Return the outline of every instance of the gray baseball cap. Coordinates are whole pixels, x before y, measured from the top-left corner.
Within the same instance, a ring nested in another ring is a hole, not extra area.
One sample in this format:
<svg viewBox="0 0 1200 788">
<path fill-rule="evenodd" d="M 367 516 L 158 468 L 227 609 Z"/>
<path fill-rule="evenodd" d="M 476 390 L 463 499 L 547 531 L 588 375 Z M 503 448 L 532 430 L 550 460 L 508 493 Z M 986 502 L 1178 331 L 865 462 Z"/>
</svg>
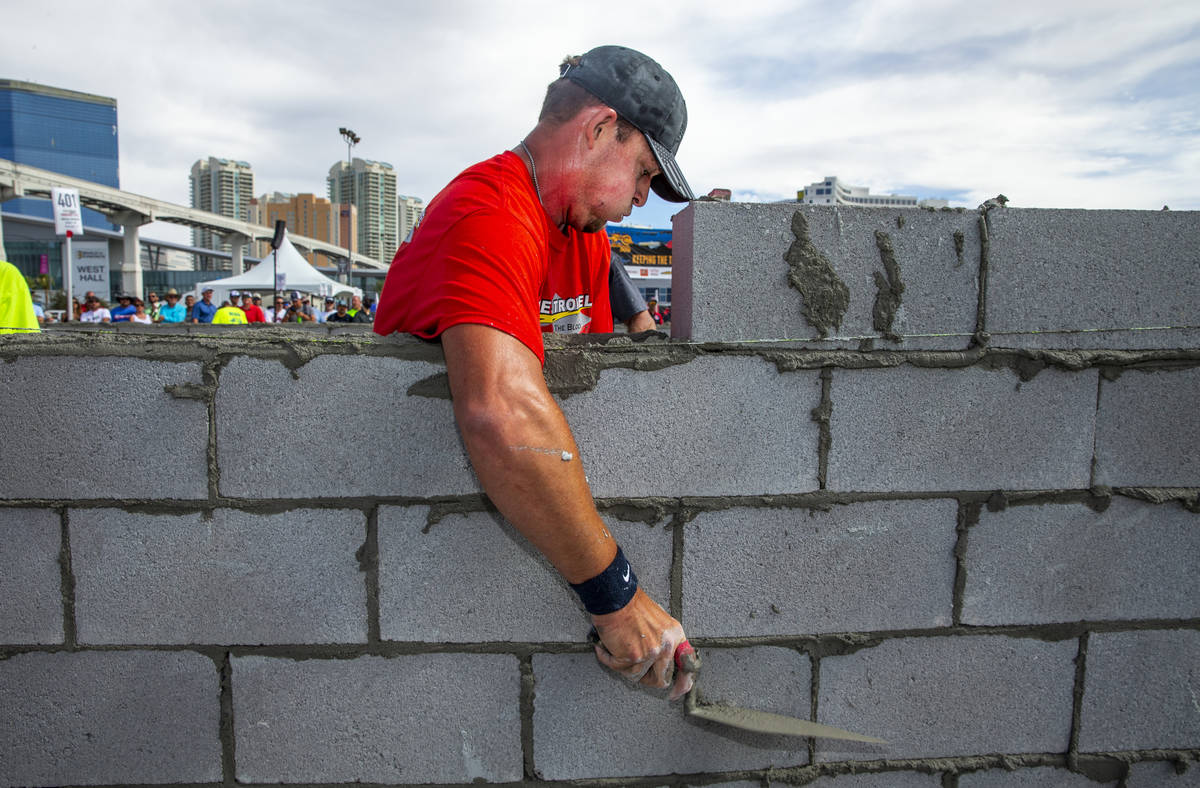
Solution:
<svg viewBox="0 0 1200 788">
<path fill-rule="evenodd" d="M 686 202 L 695 198 L 675 159 L 687 125 L 686 104 L 673 78 L 653 59 L 633 49 L 609 45 L 594 48 L 583 55 L 578 65 L 563 65 L 560 75 L 574 82 L 602 101 L 644 134 L 661 170 L 651 183 L 653 190 L 663 199 L 670 202 Z"/>
</svg>

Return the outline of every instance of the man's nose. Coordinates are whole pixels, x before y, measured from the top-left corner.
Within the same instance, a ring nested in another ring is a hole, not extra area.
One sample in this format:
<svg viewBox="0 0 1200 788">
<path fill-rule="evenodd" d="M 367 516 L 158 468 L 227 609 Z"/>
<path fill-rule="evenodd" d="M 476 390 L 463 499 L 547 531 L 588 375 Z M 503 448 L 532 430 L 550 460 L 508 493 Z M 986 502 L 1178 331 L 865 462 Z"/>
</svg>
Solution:
<svg viewBox="0 0 1200 788">
<path fill-rule="evenodd" d="M 640 207 L 644 205 L 647 199 L 648 194 L 649 182 L 649 178 L 644 178 L 639 181 L 634 197 L 633 202 L 635 206 Z"/>
</svg>

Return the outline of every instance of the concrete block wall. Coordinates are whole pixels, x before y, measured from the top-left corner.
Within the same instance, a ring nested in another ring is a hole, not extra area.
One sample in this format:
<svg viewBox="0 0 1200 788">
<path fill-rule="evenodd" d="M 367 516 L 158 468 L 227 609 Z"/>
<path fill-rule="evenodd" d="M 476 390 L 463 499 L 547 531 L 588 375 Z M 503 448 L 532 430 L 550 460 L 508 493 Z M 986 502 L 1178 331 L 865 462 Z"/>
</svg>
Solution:
<svg viewBox="0 0 1200 788">
<path fill-rule="evenodd" d="M 378 339 L 358 329 L 88 328 L 0 340 L 0 398 L 11 429 L 0 451 L 0 786 L 168 784 L 706 786 L 818 785 L 838 788 L 1039 786 L 1192 787 L 1200 777 L 1200 415 L 1200 342 L 1195 342 L 1197 215 L 1101 212 L 896 212 L 787 207 L 694 203 L 676 221 L 676 293 L 690 286 L 689 335 L 551 340 L 545 374 L 573 426 L 598 505 L 650 592 L 682 620 L 704 656 L 704 697 L 858 730 L 889 740 L 885 746 L 759 736 L 687 720 L 680 706 L 607 674 L 584 643 L 588 623 L 561 579 L 486 503 L 455 432 L 440 349 L 405 338 Z M 731 309 L 758 293 L 760 311 Z"/>
</svg>

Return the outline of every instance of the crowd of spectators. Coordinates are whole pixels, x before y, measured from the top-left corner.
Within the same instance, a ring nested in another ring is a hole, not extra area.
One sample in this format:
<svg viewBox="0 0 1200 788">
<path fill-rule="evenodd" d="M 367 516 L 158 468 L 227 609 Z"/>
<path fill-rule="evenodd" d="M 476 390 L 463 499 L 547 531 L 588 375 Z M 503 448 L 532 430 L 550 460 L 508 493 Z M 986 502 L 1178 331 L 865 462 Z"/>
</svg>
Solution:
<svg viewBox="0 0 1200 788">
<path fill-rule="evenodd" d="M 276 293 L 272 304 L 264 308 L 259 293 L 231 291 L 229 299 L 218 304 L 212 300 L 214 291 L 210 288 L 203 291 L 199 301 L 191 294 L 182 297 L 171 287 L 160 300 L 156 292 L 149 292 L 146 301 L 122 292 L 117 298 L 118 306 L 109 307 L 93 292 L 88 292 L 82 302 L 76 301 L 74 305 L 75 321 L 93 323 L 192 324 L 311 323 L 339 322 L 348 323 L 372 323 L 376 303 L 354 295 L 349 302 L 328 297 L 324 299 L 323 308 L 314 308 L 309 298 L 296 291 L 290 292 L 290 299 Z"/>
</svg>

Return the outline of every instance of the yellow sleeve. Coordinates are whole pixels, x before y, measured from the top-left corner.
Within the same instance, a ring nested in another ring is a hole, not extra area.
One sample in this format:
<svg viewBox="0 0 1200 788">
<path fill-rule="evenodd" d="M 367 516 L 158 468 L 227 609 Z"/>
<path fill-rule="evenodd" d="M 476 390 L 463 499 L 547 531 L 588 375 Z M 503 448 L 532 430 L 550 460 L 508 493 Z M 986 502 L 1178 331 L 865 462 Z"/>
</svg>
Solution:
<svg viewBox="0 0 1200 788">
<path fill-rule="evenodd" d="M 33 307 L 31 295 L 24 277 L 16 267 L 7 262 L 0 260 L 0 334 L 39 332 L 40 328 Z"/>
</svg>

